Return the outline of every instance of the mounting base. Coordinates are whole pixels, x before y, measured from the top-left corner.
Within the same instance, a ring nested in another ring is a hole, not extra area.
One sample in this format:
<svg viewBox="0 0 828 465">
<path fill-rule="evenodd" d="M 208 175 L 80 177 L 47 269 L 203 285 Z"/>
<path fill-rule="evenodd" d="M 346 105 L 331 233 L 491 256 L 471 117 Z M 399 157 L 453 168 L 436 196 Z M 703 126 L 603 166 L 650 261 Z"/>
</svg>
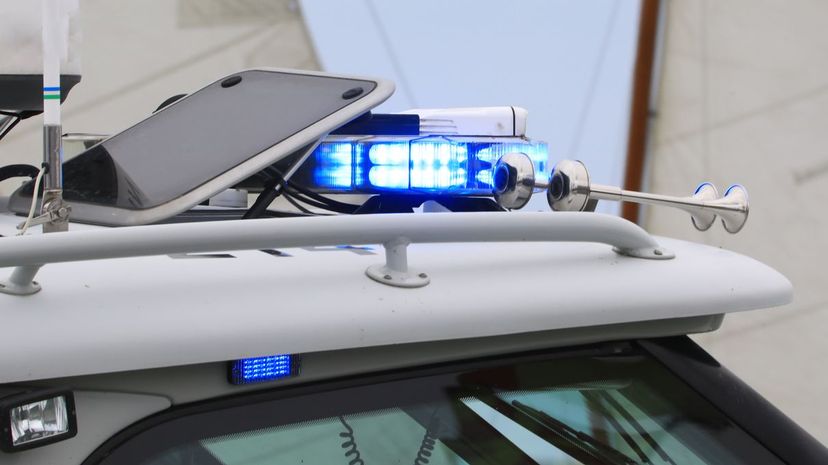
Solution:
<svg viewBox="0 0 828 465">
<path fill-rule="evenodd" d="M 380 283 L 396 287 L 407 288 L 417 288 L 425 286 L 430 283 L 430 277 L 425 273 L 419 273 L 410 269 L 405 272 L 395 271 L 384 265 L 372 265 L 366 269 L 366 275 L 372 279 Z"/>
<path fill-rule="evenodd" d="M 430 277 L 425 273 L 415 271 L 408 268 L 407 259 L 407 247 L 410 243 L 410 240 L 404 237 L 400 237 L 383 244 L 386 252 L 386 263 L 382 264 L 372 265 L 366 269 L 366 275 L 370 278 L 380 283 L 396 287 L 407 288 L 417 288 L 425 286 L 430 283 Z"/>
<path fill-rule="evenodd" d="M 41 290 L 39 283 L 33 280 L 40 268 L 39 264 L 31 266 L 19 266 L 15 268 L 8 280 L 0 281 L 0 293 L 22 296 L 35 294 Z"/>
</svg>

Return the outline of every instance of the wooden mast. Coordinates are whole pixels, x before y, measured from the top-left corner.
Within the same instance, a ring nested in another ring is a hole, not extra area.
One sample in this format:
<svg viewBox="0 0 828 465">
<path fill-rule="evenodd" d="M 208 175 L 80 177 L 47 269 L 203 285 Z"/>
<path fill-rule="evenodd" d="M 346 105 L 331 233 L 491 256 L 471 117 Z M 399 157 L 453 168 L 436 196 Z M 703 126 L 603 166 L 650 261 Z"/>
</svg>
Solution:
<svg viewBox="0 0 828 465">
<path fill-rule="evenodd" d="M 646 155 L 650 100 L 653 81 L 655 54 L 657 46 L 658 22 L 662 0 L 641 0 L 641 9 L 636 57 L 634 69 L 629 130 L 625 174 L 623 186 L 628 190 L 641 190 L 645 155 Z M 626 202 L 622 204 L 621 216 L 633 222 L 638 222 L 640 205 Z"/>
</svg>

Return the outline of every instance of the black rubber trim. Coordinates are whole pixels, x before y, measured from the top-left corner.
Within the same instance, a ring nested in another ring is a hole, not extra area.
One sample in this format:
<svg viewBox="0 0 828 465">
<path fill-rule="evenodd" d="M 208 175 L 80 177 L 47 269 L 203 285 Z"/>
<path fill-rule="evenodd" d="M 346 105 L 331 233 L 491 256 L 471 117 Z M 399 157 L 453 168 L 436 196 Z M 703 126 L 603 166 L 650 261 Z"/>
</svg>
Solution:
<svg viewBox="0 0 828 465">
<path fill-rule="evenodd" d="M 828 449 L 718 362 L 687 336 L 637 341 L 639 345 L 729 418 L 747 433 L 786 463 L 800 465 L 828 465 Z"/>
</svg>

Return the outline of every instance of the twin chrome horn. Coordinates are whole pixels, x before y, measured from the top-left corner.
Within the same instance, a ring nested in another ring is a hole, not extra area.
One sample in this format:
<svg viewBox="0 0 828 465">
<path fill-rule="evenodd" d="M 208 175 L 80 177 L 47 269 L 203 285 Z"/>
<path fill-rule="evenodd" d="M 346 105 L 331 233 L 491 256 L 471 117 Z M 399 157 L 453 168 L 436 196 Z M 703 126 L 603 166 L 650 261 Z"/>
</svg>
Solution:
<svg viewBox="0 0 828 465">
<path fill-rule="evenodd" d="M 688 212 L 691 216 L 693 224 L 700 231 L 708 230 L 713 224 L 717 216 L 721 217 L 725 230 L 734 234 L 740 231 L 746 222 L 749 210 L 748 193 L 742 185 L 733 185 L 728 188 L 724 196 L 720 198 L 717 190 L 712 183 L 701 183 L 691 197 L 675 197 L 624 190 L 617 187 L 591 184 L 586 166 L 579 161 L 563 160 L 554 167 L 547 182 L 536 179 L 533 161 L 524 153 L 509 153 L 499 158 L 494 173 L 494 191 L 496 200 L 503 208 L 518 209 L 526 205 L 536 189 L 546 189 L 549 206 L 555 211 L 578 211 L 591 210 L 598 200 L 628 201 L 643 204 L 672 206 Z"/>
</svg>

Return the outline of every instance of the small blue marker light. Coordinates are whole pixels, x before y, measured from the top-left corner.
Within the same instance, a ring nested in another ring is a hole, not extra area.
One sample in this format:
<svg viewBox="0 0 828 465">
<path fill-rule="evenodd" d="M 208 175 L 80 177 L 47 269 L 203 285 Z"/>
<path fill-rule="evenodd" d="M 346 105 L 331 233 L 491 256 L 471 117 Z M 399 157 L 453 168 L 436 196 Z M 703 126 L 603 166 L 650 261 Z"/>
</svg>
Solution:
<svg viewBox="0 0 828 465">
<path fill-rule="evenodd" d="M 277 355 L 249 358 L 233 361 L 230 364 L 229 380 L 231 384 L 239 385 L 269 381 L 294 376 L 298 374 L 298 356 L 287 354 L 281 354 Z"/>
</svg>

